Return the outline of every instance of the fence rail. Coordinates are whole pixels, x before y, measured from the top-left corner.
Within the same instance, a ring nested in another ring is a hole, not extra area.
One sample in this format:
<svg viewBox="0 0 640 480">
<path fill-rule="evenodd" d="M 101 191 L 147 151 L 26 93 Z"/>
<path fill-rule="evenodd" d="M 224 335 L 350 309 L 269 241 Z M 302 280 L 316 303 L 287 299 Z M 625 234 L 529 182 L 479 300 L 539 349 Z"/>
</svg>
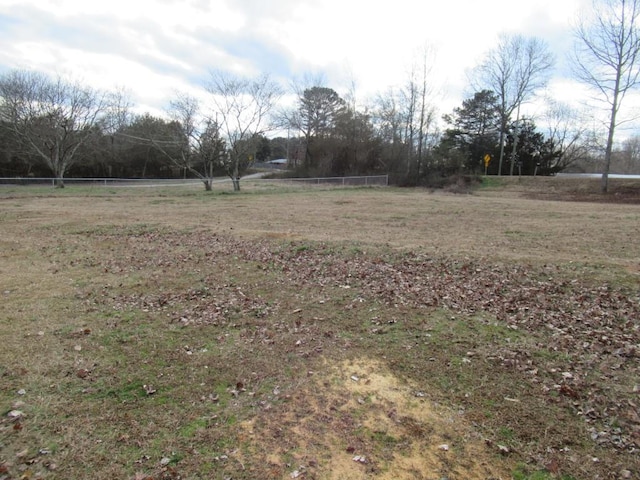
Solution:
<svg viewBox="0 0 640 480">
<path fill-rule="evenodd" d="M 263 182 L 280 182 L 301 184 L 308 185 L 327 185 L 350 186 L 388 186 L 389 182 L 389 175 L 378 175 L 376 176 L 357 176 L 335 177 L 298 178 L 264 179 L 258 179 Z"/>
<path fill-rule="evenodd" d="M 95 178 L 64 178 L 63 182 L 65 186 L 75 185 L 104 187 L 109 186 L 131 187 L 136 186 L 179 186 L 199 184 L 202 181 L 198 179 L 138 179 L 116 178 Z M 57 179 L 46 177 L 0 177 L 0 186 L 5 186 L 9 185 L 16 186 L 22 185 L 27 186 L 55 186 Z"/>
<path fill-rule="evenodd" d="M 270 179 L 261 178 L 258 173 L 241 178 L 241 181 L 247 181 L 289 183 L 308 185 L 358 186 L 389 186 L 389 175 L 365 176 L 330 177 L 302 178 L 292 178 Z M 78 185 L 96 187 L 157 187 L 180 186 L 191 186 L 203 184 L 201 179 L 138 179 L 116 178 L 65 178 L 63 183 L 67 186 Z M 55 186 L 57 179 L 46 177 L 0 177 L 0 186 Z M 215 178 L 214 184 L 231 182 L 230 178 Z"/>
</svg>

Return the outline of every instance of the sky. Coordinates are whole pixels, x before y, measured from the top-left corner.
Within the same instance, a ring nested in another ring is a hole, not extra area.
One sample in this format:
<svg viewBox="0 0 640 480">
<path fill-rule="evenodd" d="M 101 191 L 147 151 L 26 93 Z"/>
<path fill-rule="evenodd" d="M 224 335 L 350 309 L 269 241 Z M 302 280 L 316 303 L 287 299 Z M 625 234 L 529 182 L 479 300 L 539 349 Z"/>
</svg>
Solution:
<svg viewBox="0 0 640 480">
<path fill-rule="evenodd" d="M 376 95 L 406 82 L 412 66 L 420 63 L 425 48 L 430 49 L 429 61 L 433 100 L 441 114 L 448 113 L 473 93 L 469 88 L 469 73 L 496 44 L 500 33 L 513 33 L 539 37 L 547 42 L 558 63 L 548 90 L 550 95 L 563 100 L 573 98 L 582 91 L 569 77 L 565 58 L 572 45 L 571 25 L 580 9 L 589 0 L 534 0 L 523 2 L 507 0 L 158 0 L 0 0 L 0 73 L 17 68 L 63 75 L 100 89 L 125 88 L 129 93 L 137 112 L 161 113 L 177 92 L 193 93 L 200 90 L 214 69 L 249 75 L 268 73 L 286 88 L 307 76 L 322 76 L 325 85 L 344 95 L 352 87 L 359 103 L 365 103 Z"/>
</svg>

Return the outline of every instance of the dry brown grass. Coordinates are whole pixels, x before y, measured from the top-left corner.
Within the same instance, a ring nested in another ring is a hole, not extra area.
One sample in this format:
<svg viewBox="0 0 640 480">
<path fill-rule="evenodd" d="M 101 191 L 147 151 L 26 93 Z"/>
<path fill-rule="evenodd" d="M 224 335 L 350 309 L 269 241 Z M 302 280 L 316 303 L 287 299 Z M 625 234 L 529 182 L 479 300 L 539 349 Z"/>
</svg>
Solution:
<svg viewBox="0 0 640 480">
<path fill-rule="evenodd" d="M 639 212 L 638 205 L 594 202 L 590 185 L 552 183 L 557 179 L 537 179 L 459 195 L 395 189 L 304 189 L 255 184 L 239 194 L 207 193 L 194 189 L 69 189 L 61 191 L 7 188 L 0 192 L 0 329 L 0 403 L 3 414 L 20 409 L 21 419 L 3 418 L 0 424 L 0 478 L 289 478 L 296 473 L 302 478 L 510 478 L 517 468 L 583 478 L 615 478 L 639 474 L 637 417 L 638 339 L 638 291 L 640 268 Z M 591 202 L 562 201 L 579 189 Z"/>
<path fill-rule="evenodd" d="M 594 191 L 598 184 L 596 180 L 563 180 L 551 178 L 539 178 L 517 183 L 517 179 L 502 179 L 506 187 L 480 189 L 473 195 L 459 195 L 406 189 L 308 189 L 284 188 L 269 185 L 247 186 L 248 194 L 208 195 L 198 190 L 163 190 L 150 192 L 146 189 L 124 190 L 92 189 L 88 203 L 84 192 L 79 196 L 67 191 L 52 202 L 49 195 L 29 199 L 27 204 L 16 198 L 14 213 L 25 222 L 44 222 L 49 225 L 117 225 L 144 224 L 182 228 L 205 228 L 247 237 L 260 237 L 325 241 L 348 241 L 390 246 L 405 250 L 415 248 L 426 252 L 469 256 L 477 258 L 559 263 L 578 262 L 616 266 L 634 270 L 638 267 L 636 224 L 640 218 L 637 206 L 621 203 L 596 203 L 602 196 L 589 197 L 595 202 L 567 202 L 574 191 Z M 531 196 L 551 197 L 549 201 L 541 201 Z"/>
</svg>

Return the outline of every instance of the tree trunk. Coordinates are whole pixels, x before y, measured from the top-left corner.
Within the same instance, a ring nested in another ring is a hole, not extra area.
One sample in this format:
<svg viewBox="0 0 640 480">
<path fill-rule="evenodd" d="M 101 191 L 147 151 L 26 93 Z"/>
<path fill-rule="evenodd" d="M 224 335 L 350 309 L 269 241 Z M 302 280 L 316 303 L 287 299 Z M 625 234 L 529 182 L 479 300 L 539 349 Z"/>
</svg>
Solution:
<svg viewBox="0 0 640 480">
<path fill-rule="evenodd" d="M 504 148 L 505 138 L 504 127 L 501 127 L 500 137 L 499 142 L 500 140 L 500 150 L 499 159 L 498 170 L 497 175 L 500 176 L 502 175 L 502 169 L 504 154 Z"/>
<path fill-rule="evenodd" d="M 212 180 L 208 179 L 204 180 L 205 191 L 212 191 Z"/>
<path fill-rule="evenodd" d="M 519 136 L 519 126 L 520 104 L 518 107 L 516 118 L 514 133 L 513 146 L 511 158 L 510 171 L 510 176 L 513 176 L 514 167 L 516 162 L 517 154 L 517 147 Z"/>
<path fill-rule="evenodd" d="M 64 180 L 63 180 L 66 168 L 65 162 L 60 159 L 59 153 L 57 151 L 52 154 L 51 163 L 53 173 L 55 178 L 54 183 L 55 188 L 64 188 Z"/>
<path fill-rule="evenodd" d="M 614 134 L 616 123 L 616 115 L 618 107 L 619 81 L 619 74 L 616 83 L 616 88 L 614 91 L 614 97 L 613 97 L 609 128 L 605 153 L 605 162 L 601 182 L 601 192 L 605 195 L 608 191 L 608 179 L 610 168 L 612 154 Z"/>
<path fill-rule="evenodd" d="M 240 191 L 240 185 L 239 164 L 239 159 L 234 160 L 234 166 L 232 178 L 233 188 L 234 191 Z"/>
<path fill-rule="evenodd" d="M 308 173 L 311 169 L 313 158 L 312 160 L 311 145 L 311 136 L 310 134 L 305 132 L 305 151 L 304 166 L 304 170 Z"/>
</svg>

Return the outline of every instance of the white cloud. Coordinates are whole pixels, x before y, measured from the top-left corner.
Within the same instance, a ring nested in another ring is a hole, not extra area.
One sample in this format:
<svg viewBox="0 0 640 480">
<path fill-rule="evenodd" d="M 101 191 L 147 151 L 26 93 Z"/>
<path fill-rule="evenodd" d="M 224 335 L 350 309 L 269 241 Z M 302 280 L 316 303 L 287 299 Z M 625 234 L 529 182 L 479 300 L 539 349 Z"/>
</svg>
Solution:
<svg viewBox="0 0 640 480">
<path fill-rule="evenodd" d="M 536 35 L 548 40 L 561 61 L 570 42 L 569 23 L 585 0 L 540 0 L 515 4 L 512 0 L 450 0 L 438 3 L 397 0 L 390 2 L 363 2 L 355 0 L 113 0 L 106 2 L 71 0 L 0 0 L 0 27 L 5 33 L 0 39 L 0 69 L 27 68 L 74 75 L 102 89 L 122 84 L 134 93 L 141 109 L 157 110 L 167 103 L 174 90 L 194 90 L 203 82 L 211 69 L 225 69 L 248 73 L 271 72 L 284 83 L 307 72 L 324 72 L 329 86 L 343 92 L 355 81 L 359 98 L 403 84 L 420 48 L 432 44 L 436 52 L 431 70 L 432 81 L 441 113 L 461 103 L 468 82 L 466 74 L 496 42 L 497 35 L 505 31 Z M 567 83 L 554 82 L 560 92 Z"/>
<path fill-rule="evenodd" d="M 191 26 L 195 28 L 203 26 L 224 31 L 235 31 L 245 26 L 245 19 L 243 15 L 233 9 L 223 0 L 214 0 L 205 2 L 190 0 L 112 0 L 104 2 L 100 2 L 81 0 L 2 0 L 3 6 L 10 8 L 29 4 L 57 18 L 76 18 L 80 19 L 84 16 L 99 16 L 111 19 L 127 20 L 144 19 L 156 23 L 160 23 L 169 28 L 180 26 Z"/>
</svg>

